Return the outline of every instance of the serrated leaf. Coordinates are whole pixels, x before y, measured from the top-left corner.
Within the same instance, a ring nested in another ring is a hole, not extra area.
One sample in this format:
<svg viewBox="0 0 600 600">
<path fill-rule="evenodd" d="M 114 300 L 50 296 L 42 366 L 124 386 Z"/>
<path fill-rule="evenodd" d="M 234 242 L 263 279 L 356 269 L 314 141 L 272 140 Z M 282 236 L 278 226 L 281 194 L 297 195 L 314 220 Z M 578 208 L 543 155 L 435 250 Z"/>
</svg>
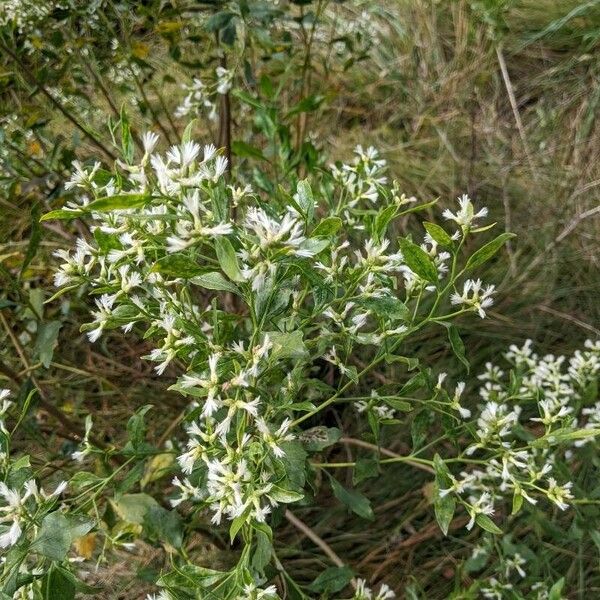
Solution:
<svg viewBox="0 0 600 600">
<path fill-rule="evenodd" d="M 508 233 L 503 233 L 479 249 L 469 258 L 465 267 L 465 272 L 470 271 L 482 265 L 491 259 L 508 240 L 514 238 L 516 234 Z"/>
<path fill-rule="evenodd" d="M 432 283 L 437 283 L 438 279 L 438 272 L 433 261 L 427 253 L 419 246 L 404 238 L 399 239 L 399 245 L 403 255 L 405 264 L 416 274 L 423 279 Z"/>
</svg>

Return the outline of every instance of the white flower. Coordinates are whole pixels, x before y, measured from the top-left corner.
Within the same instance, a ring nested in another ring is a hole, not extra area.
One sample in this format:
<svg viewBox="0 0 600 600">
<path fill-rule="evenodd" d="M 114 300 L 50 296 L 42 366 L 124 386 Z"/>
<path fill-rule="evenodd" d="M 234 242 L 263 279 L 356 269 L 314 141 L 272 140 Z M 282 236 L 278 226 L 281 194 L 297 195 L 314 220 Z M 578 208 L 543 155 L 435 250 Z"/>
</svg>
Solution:
<svg viewBox="0 0 600 600">
<path fill-rule="evenodd" d="M 494 512 L 494 507 L 492 497 L 488 492 L 485 492 L 472 503 L 467 506 L 467 510 L 470 516 L 470 520 L 465 528 L 471 530 L 476 521 L 477 515 L 481 514 L 486 515 L 492 515 Z"/>
<path fill-rule="evenodd" d="M 443 212 L 443 215 L 446 219 L 455 221 L 463 230 L 471 227 L 474 223 L 476 219 L 486 217 L 488 213 L 488 209 L 484 207 L 475 214 L 473 205 L 468 195 L 465 194 L 458 199 L 460 209 L 455 213 L 447 209 Z"/>
<path fill-rule="evenodd" d="M 479 278 L 478 280 L 467 280 L 464 284 L 462 294 L 453 293 L 451 297 L 451 303 L 455 305 L 462 305 L 468 309 L 476 311 L 482 319 L 486 317 L 485 309 L 493 305 L 493 300 L 492 296 L 495 292 L 495 286 L 489 285 L 482 289 L 482 283 Z"/>
<path fill-rule="evenodd" d="M 146 155 L 150 155 L 153 151 L 157 144 L 159 139 L 159 137 L 156 133 L 152 132 L 145 132 L 142 136 L 142 144 Z"/>
<path fill-rule="evenodd" d="M 220 66 L 215 69 L 217 80 L 217 93 L 222 95 L 227 93 L 231 89 L 233 74 L 234 73 Z"/>
<path fill-rule="evenodd" d="M 546 493 L 549 500 L 556 504 L 563 511 L 568 508 L 568 500 L 573 500 L 573 495 L 571 491 L 573 484 L 572 482 L 568 482 L 560 486 L 553 477 L 548 477 L 548 489 Z"/>
</svg>

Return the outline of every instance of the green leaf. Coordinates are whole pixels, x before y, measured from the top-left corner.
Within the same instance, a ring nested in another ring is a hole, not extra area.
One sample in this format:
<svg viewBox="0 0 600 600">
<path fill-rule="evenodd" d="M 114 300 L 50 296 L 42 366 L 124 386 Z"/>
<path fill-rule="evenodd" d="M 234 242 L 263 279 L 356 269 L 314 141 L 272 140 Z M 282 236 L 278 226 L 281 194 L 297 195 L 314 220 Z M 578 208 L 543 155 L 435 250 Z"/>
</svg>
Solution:
<svg viewBox="0 0 600 600">
<path fill-rule="evenodd" d="M 284 489 L 278 486 L 274 485 L 269 492 L 269 496 L 278 502 L 283 503 L 293 503 L 303 499 L 304 498 L 304 494 Z"/>
<path fill-rule="evenodd" d="M 159 506 L 156 500 L 147 494 L 141 493 L 127 494 L 117 496 L 110 501 L 118 516 L 124 521 L 131 523 L 142 525 L 144 521 L 147 512 L 152 508 Z"/>
<path fill-rule="evenodd" d="M 97 199 L 85 206 L 85 212 L 109 212 L 115 210 L 121 210 L 137 208 L 143 206 L 150 201 L 151 197 L 147 194 L 133 194 L 120 194 L 109 197 Z"/>
<path fill-rule="evenodd" d="M 334 594 L 344 589 L 350 582 L 355 575 L 351 568 L 347 566 L 341 567 L 330 567 L 325 570 L 312 582 L 308 588 L 312 592 L 324 594 Z"/>
<path fill-rule="evenodd" d="M 61 561 L 65 559 L 72 543 L 76 539 L 83 536 L 92 528 L 93 522 L 84 517 L 67 516 L 57 510 L 46 515 L 43 519 L 37 536 L 32 545 L 32 549 L 52 560 L 57 561 Z"/>
<path fill-rule="evenodd" d="M 393 204 L 388 206 L 379 212 L 375 218 L 374 225 L 374 234 L 378 241 L 381 241 L 385 235 L 387 229 L 389 224 L 396 215 L 397 213 L 397 206 Z"/>
<path fill-rule="evenodd" d="M 232 280 L 237 282 L 244 281 L 244 278 L 239 267 L 238 259 L 232 244 L 227 238 L 221 236 L 214 239 L 215 248 L 218 260 L 221 267 L 227 276 Z"/>
<path fill-rule="evenodd" d="M 515 489 L 513 496 L 512 506 L 512 510 L 511 515 L 515 515 L 516 514 L 520 511 L 523 504 L 523 500 L 524 500 L 523 496 L 520 492 Z"/>
<path fill-rule="evenodd" d="M 71 579 L 65 575 L 65 570 L 53 564 L 43 578 L 41 587 L 43 600 L 74 600 L 76 593 L 76 587 Z"/>
<path fill-rule="evenodd" d="M 232 283 L 224 278 L 220 272 L 211 272 L 200 275 L 191 278 L 190 281 L 194 284 L 207 289 L 219 291 L 228 291 L 239 295 L 240 293 L 239 289 Z"/>
<path fill-rule="evenodd" d="M 22 277 L 24 272 L 35 256 L 39 247 L 42 237 L 42 228 L 40 225 L 40 210 L 39 205 L 37 202 L 33 204 L 31 211 L 31 220 L 29 242 L 21 267 L 20 273 L 20 277 Z"/>
<path fill-rule="evenodd" d="M 289 110 L 286 116 L 288 118 L 304 112 L 311 112 L 319 108 L 325 99 L 325 97 L 317 94 L 313 94 L 301 100 Z"/>
<path fill-rule="evenodd" d="M 34 351 L 35 356 L 40 360 L 45 368 L 49 367 L 51 362 L 58 337 L 58 334 L 62 325 L 61 321 L 52 321 L 38 324 L 38 328 Z"/>
<path fill-rule="evenodd" d="M 145 533 L 158 542 L 165 542 L 174 548 L 180 548 L 183 541 L 183 524 L 181 518 L 177 512 L 168 510 L 160 506 L 150 506 L 146 513 L 144 514 L 143 525 Z"/>
<path fill-rule="evenodd" d="M 193 130 L 197 123 L 198 119 L 192 119 L 187 125 L 182 135 L 182 144 L 184 144 L 191 141 L 192 137 Z"/>
<path fill-rule="evenodd" d="M 242 514 L 234 518 L 231 524 L 229 532 L 230 534 L 230 540 L 233 544 L 233 542 L 237 534 L 246 523 L 248 519 L 250 508 L 247 508 Z"/>
<path fill-rule="evenodd" d="M 353 476 L 352 481 L 354 486 L 367 479 L 377 477 L 379 474 L 379 461 L 374 458 L 359 458 L 356 462 L 353 471 Z"/>
<path fill-rule="evenodd" d="M 503 233 L 479 249 L 469 258 L 465 267 L 465 272 L 470 271 L 482 265 L 491 259 L 504 244 L 509 240 L 515 237 L 515 234 L 511 233 Z"/>
<path fill-rule="evenodd" d="M 137 449 L 144 443 L 146 431 L 145 418 L 146 413 L 152 408 L 152 405 L 148 404 L 137 410 L 134 415 L 131 416 L 127 424 L 127 430 L 129 441 L 133 449 Z"/>
<path fill-rule="evenodd" d="M 331 476 L 329 477 L 333 492 L 336 498 L 358 515 L 369 520 L 374 520 L 374 514 L 369 499 L 356 490 L 349 490 L 343 487 L 336 479 Z"/>
<path fill-rule="evenodd" d="M 61 561 L 65 559 L 72 543 L 68 519 L 61 513 L 57 511 L 46 515 L 43 520 L 37 536 L 32 545 L 34 550 L 52 560 Z"/>
<path fill-rule="evenodd" d="M 558 581 L 554 583 L 549 591 L 548 600 L 563 600 L 563 590 L 565 582 L 565 578 L 563 577 L 558 580 Z"/>
<path fill-rule="evenodd" d="M 314 215 L 314 207 L 315 203 L 313 193 L 309 183 L 306 179 L 298 182 L 296 199 L 302 211 L 307 222 L 311 221 Z"/>
<path fill-rule="evenodd" d="M 399 398 L 385 397 L 382 398 L 385 403 L 396 410 L 404 412 L 408 412 L 412 410 L 412 405 L 408 402 Z"/>
<path fill-rule="evenodd" d="M 264 531 L 255 528 L 256 542 L 256 546 L 252 558 L 252 566 L 260 572 L 268 565 L 271 560 L 273 549 L 272 542 L 269 536 Z"/>
<path fill-rule="evenodd" d="M 135 150 L 129 122 L 124 105 L 121 109 L 120 118 L 121 138 L 122 152 L 127 164 L 131 164 L 133 160 Z"/>
<path fill-rule="evenodd" d="M 58 209 L 49 212 L 41 216 L 40 222 L 51 220 L 68 220 L 73 219 L 84 214 L 84 211 L 75 209 Z"/>
<path fill-rule="evenodd" d="M 206 22 L 205 27 L 207 31 L 218 31 L 225 28 L 235 16 L 235 14 L 231 12 L 225 11 L 219 11 L 210 16 Z"/>
<path fill-rule="evenodd" d="M 258 99 L 243 91 L 239 89 L 232 90 L 232 94 L 244 103 L 256 108 L 260 109 L 264 109 L 265 107 Z"/>
<path fill-rule="evenodd" d="M 448 494 L 443 497 L 439 496 L 439 490 L 448 488 L 451 484 L 450 474 L 446 465 L 437 453 L 433 460 L 436 480 L 435 486 L 434 509 L 436 520 L 442 532 L 447 536 L 454 514 L 456 506 L 456 500 L 452 494 Z"/>
<path fill-rule="evenodd" d="M 453 247 L 453 241 L 450 235 L 440 226 L 434 223 L 429 222 L 425 221 L 423 225 L 427 232 L 434 241 L 441 245 L 445 247 Z"/>
<path fill-rule="evenodd" d="M 399 245 L 403 255 L 405 264 L 416 274 L 424 280 L 437 284 L 438 280 L 438 272 L 433 261 L 427 253 L 419 246 L 404 238 L 399 238 Z"/>
<path fill-rule="evenodd" d="M 470 364 L 466 357 L 465 352 L 465 347 L 457 328 L 453 325 L 446 324 L 448 332 L 448 336 L 450 343 L 452 349 L 455 355 L 459 360 L 465 367 L 468 373 L 470 369 Z"/>
<path fill-rule="evenodd" d="M 190 279 L 201 274 L 204 269 L 197 262 L 187 255 L 183 253 L 174 253 L 163 257 L 154 263 L 151 270 L 172 277 Z"/>
<path fill-rule="evenodd" d="M 490 517 L 482 513 L 478 513 L 476 516 L 475 522 L 484 530 L 494 534 L 498 534 L 498 535 L 503 533 L 501 529 L 492 521 Z"/>
<path fill-rule="evenodd" d="M 291 332 L 266 332 L 265 334 L 273 344 L 273 348 L 270 356 L 277 359 L 294 358 L 300 358 L 305 357 L 308 353 L 303 340 L 303 332 L 299 330 Z"/>
<path fill-rule="evenodd" d="M 227 573 L 206 568 L 190 564 L 180 564 L 176 569 L 161 576 L 156 583 L 160 586 L 180 591 L 193 593 L 192 597 L 197 597 L 196 591 L 200 589 L 206 589 L 211 586 L 216 584 L 225 577 Z M 188 596 L 183 596 L 187 600 Z"/>
<path fill-rule="evenodd" d="M 408 320 L 410 316 L 410 312 L 407 306 L 399 299 L 394 296 L 386 296 L 365 298 L 359 300 L 360 305 L 372 311 L 375 315 L 394 320 Z"/>
<path fill-rule="evenodd" d="M 232 141 L 231 148 L 232 152 L 237 156 L 243 158 L 254 158 L 260 160 L 266 161 L 267 159 L 261 151 L 257 148 L 240 140 Z"/>
<path fill-rule="evenodd" d="M 542 447 L 560 444 L 562 443 L 594 437 L 600 436 L 600 428 L 586 428 L 576 429 L 562 428 L 553 431 L 550 433 L 531 442 L 534 447 Z"/>
<path fill-rule="evenodd" d="M 342 220 L 338 217 L 332 216 L 326 218 L 319 222 L 319 223 L 312 232 L 310 236 L 317 237 L 328 237 L 333 235 L 337 233 L 342 225 Z"/>
</svg>

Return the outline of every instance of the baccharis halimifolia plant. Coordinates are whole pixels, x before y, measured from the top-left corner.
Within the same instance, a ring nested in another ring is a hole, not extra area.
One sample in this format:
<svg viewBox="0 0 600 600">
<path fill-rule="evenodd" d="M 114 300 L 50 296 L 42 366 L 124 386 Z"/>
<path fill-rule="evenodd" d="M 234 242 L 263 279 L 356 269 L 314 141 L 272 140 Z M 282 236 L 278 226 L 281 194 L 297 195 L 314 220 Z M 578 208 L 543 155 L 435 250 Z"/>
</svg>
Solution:
<svg viewBox="0 0 600 600">
<path fill-rule="evenodd" d="M 495 287 L 478 279 L 477 270 L 496 254 L 511 234 L 501 234 L 469 254 L 470 239 L 488 230 L 486 208 L 476 208 L 467 196 L 460 197 L 457 211 L 444 211 L 445 226 L 423 220 L 424 235 L 399 236 L 407 217 L 434 205 L 405 197 L 386 174 L 386 163 L 373 148 L 357 147 L 354 160 L 306 180 L 294 180 L 268 197 L 251 189 L 240 172 L 229 178 L 227 161 L 215 147 L 196 144 L 188 127 L 180 144 L 160 153 L 156 134 L 143 135 L 143 156 L 117 161 L 114 171 L 78 164 L 68 187 L 76 190 L 78 201 L 46 215 L 45 219 L 87 217 L 93 236 L 79 239 L 75 248 L 56 252 L 63 262 L 55 277 L 61 293 L 85 286 L 96 300 L 92 321 L 83 327 L 93 344 L 109 330 L 136 331 L 154 342 L 148 358 L 171 387 L 190 399 L 184 427 L 188 438 L 178 447 L 178 469 L 168 497 L 172 506 L 209 512 L 214 526 L 228 524 L 231 540 L 240 539 L 243 547 L 236 568 L 221 572 L 182 561 L 159 581 L 161 598 L 197 597 L 191 589 L 209 589 L 220 598 L 279 598 L 281 593 L 266 576 L 269 563 L 286 573 L 272 547 L 271 515 L 286 505 L 310 501 L 315 491 L 313 473 L 321 469 L 339 500 L 367 520 L 373 516 L 368 499 L 354 489 L 349 493 L 333 475 L 336 464 L 310 461 L 310 455 L 338 442 L 342 432 L 318 424 L 319 413 L 351 402 L 377 443 L 383 427 L 399 426 L 398 414 L 413 411 L 411 397 L 450 422 L 441 437 L 402 457 L 380 459 L 379 465 L 400 461 L 425 467 L 435 476 L 433 503 L 439 526 L 447 533 L 458 506 L 468 515 L 467 529 L 476 525 L 491 533 L 502 533 L 492 515 L 506 513 L 506 499 L 516 514 L 524 503 L 546 502 L 566 510 L 578 492 L 555 463 L 567 461 L 599 431 L 598 405 L 586 405 L 586 391 L 598 378 L 600 347 L 591 343 L 571 359 L 535 356 L 529 345 L 509 350 L 510 374 L 491 364 L 480 378 L 481 407 L 465 400 L 472 384 L 445 385 L 446 375 L 420 363 L 411 348 L 411 339 L 428 327 L 445 328 L 457 359 L 466 363 L 463 344 L 453 322 L 459 317 L 485 318 L 494 301 Z M 389 369 L 391 364 L 403 366 L 404 382 L 364 395 L 364 383 L 373 372 Z M 395 594 L 385 585 L 376 593 L 354 579 L 355 598 L 392 598 Z M 6 489 L 6 519 L 21 523 L 8 498 L 21 492 Z M 94 446 L 87 437 L 75 458 L 105 451 Z M 450 437 L 463 449 L 448 456 L 441 441 Z M 310 597 L 286 574 L 296 598 Z M 326 381 L 320 376 L 326 367 L 334 374 Z M 16 528 L 1 539 L 18 539 Z"/>
</svg>

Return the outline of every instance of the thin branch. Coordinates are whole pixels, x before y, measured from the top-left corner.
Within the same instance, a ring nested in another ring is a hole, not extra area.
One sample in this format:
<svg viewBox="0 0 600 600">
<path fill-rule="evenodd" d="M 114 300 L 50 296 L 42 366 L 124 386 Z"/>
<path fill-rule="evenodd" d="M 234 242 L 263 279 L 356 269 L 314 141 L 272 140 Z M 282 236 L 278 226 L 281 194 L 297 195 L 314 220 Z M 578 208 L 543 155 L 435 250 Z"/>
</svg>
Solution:
<svg viewBox="0 0 600 600">
<path fill-rule="evenodd" d="M 365 448 L 389 457 L 392 458 L 404 458 L 402 455 L 390 450 L 362 440 L 347 437 L 343 437 L 338 440 L 342 443 L 353 445 L 359 447 Z M 424 464 L 408 459 L 403 462 L 414 467 L 435 475 L 434 469 Z"/>
<path fill-rule="evenodd" d="M 286 509 L 285 514 L 286 519 L 322 550 L 337 567 L 344 567 L 345 563 L 341 559 L 335 552 L 316 532 L 297 517 L 288 509 Z M 357 584 L 355 579 L 352 579 L 352 586 L 356 589 Z"/>
<path fill-rule="evenodd" d="M 19 67 L 21 76 L 25 79 L 32 85 L 41 91 L 54 107 L 79 130 L 82 134 L 108 157 L 112 160 L 116 159 L 115 154 L 83 126 L 78 121 L 67 109 L 62 106 L 46 88 L 43 84 L 39 83 L 26 66 L 22 63 L 17 54 L 7 47 L 4 43 L 0 42 L 0 48 L 6 52 Z"/>
<path fill-rule="evenodd" d="M 58 421 L 64 428 L 75 436 L 81 441 L 84 439 L 85 434 L 82 428 L 77 424 L 72 421 L 59 409 L 51 403 L 45 391 L 33 374 L 29 374 L 29 378 L 38 392 L 39 403 L 44 410 Z M 0 322 L 8 335 L 16 352 L 24 367 L 29 372 L 31 367 L 30 363 L 20 342 L 12 330 L 3 313 L 0 310 Z M 20 383 L 20 377 L 8 367 L 3 364 L 1 371 L 12 379 L 16 384 Z M 96 446 L 101 449 L 106 450 L 107 446 L 99 440 L 95 439 L 90 436 L 90 441 Z M 116 461 L 120 457 L 114 457 Z"/>
<path fill-rule="evenodd" d="M 573 316 L 544 305 L 538 305 L 536 308 L 539 310 L 543 311 L 563 319 L 571 322 L 577 325 L 586 330 L 593 332 L 595 335 L 600 336 L 600 330 L 593 326 Z"/>
</svg>

